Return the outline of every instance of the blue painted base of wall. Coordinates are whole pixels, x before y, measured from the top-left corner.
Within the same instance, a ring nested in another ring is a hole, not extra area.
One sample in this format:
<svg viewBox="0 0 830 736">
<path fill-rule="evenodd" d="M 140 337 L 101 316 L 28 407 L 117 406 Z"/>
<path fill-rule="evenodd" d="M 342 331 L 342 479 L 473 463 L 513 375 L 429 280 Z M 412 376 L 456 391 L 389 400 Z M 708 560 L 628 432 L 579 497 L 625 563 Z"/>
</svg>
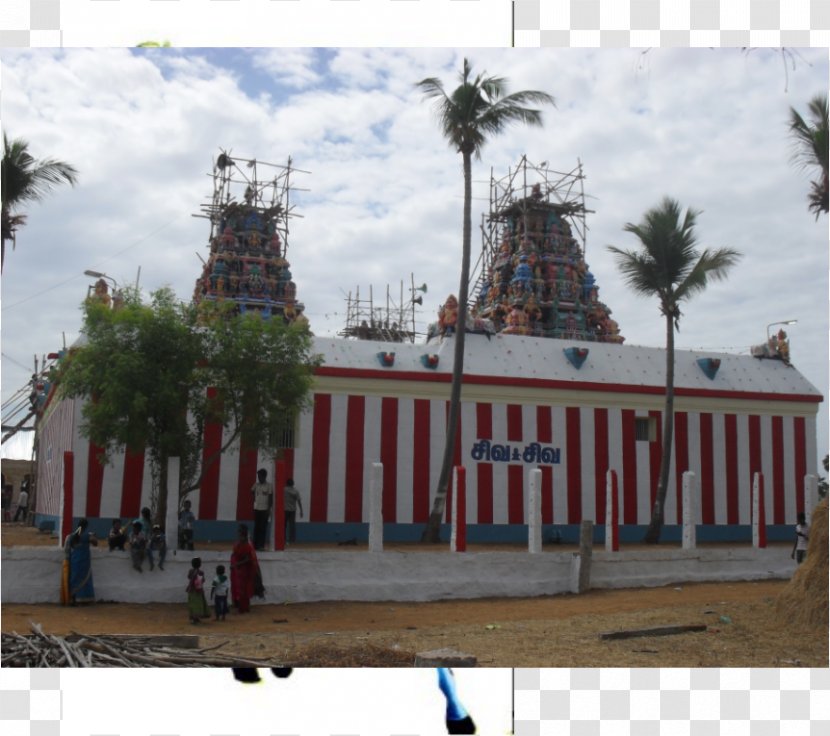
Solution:
<svg viewBox="0 0 830 736">
<path fill-rule="evenodd" d="M 368 523 L 317 523 L 300 521 L 297 525 L 297 543 L 307 542 L 341 544 L 368 542 Z M 527 542 L 527 525 L 479 525 L 467 526 L 467 543 L 506 543 L 523 544 Z M 752 544 L 752 530 L 749 525 L 718 526 L 712 525 L 698 525 L 696 529 L 697 543 L 735 542 Z M 234 541 L 237 537 L 238 522 L 229 521 L 197 521 L 194 526 L 194 539 L 210 541 Z M 542 533 L 544 545 L 579 544 L 580 525 L 544 525 Z M 419 542 L 425 528 L 425 524 L 384 524 L 384 540 L 388 542 Z M 767 529 L 767 541 L 772 542 L 792 542 L 794 538 L 794 525 L 769 525 Z M 622 525 L 620 529 L 620 542 L 624 544 L 641 543 L 647 529 L 646 525 Z M 112 519 L 106 518 L 89 519 L 89 527 L 100 539 L 105 539 L 112 524 Z M 682 527 L 678 525 L 665 525 L 661 535 L 661 542 L 680 544 L 682 537 Z M 605 544 L 605 528 L 597 525 L 594 530 L 594 544 Z M 35 514 L 35 527 L 43 521 L 54 521 L 57 529 L 60 520 L 56 516 Z M 450 525 L 441 526 L 441 540 L 448 543 L 450 536 Z M 175 538 L 168 534 L 168 545 L 175 544 Z M 249 528 L 253 530 L 253 522 L 246 520 Z"/>
</svg>

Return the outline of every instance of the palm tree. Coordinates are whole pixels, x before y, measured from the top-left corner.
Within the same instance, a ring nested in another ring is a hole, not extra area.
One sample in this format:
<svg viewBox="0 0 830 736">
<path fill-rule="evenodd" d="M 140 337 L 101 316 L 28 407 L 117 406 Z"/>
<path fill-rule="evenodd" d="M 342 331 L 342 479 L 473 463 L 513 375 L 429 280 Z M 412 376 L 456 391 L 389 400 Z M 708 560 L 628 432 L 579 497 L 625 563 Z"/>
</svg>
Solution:
<svg viewBox="0 0 830 736">
<path fill-rule="evenodd" d="M 658 206 L 647 211 L 640 224 L 626 223 L 624 230 L 633 234 L 640 240 L 641 250 L 627 251 L 609 245 L 608 250 L 614 254 L 625 281 L 636 292 L 643 295 L 659 297 L 660 312 L 666 317 L 666 385 L 663 421 L 663 441 L 659 481 L 651 519 L 643 542 L 658 543 L 663 522 L 665 498 L 667 494 L 673 435 L 674 377 L 674 332 L 679 329 L 680 303 L 705 289 L 709 280 L 725 279 L 728 271 L 741 257 L 737 251 L 725 248 L 712 251 L 706 249 L 699 253 L 695 231 L 697 212 L 690 209 L 683 213 L 678 202 L 666 196 Z"/>
<path fill-rule="evenodd" d="M 802 169 L 818 167 L 820 175 L 818 179 L 811 182 L 811 192 L 808 198 L 808 209 L 815 214 L 817 220 L 821 212 L 828 213 L 829 206 L 830 184 L 828 178 L 828 94 L 817 94 L 808 104 L 809 120 L 805 120 L 794 108 L 790 107 L 790 130 L 793 141 L 793 161 Z"/>
<path fill-rule="evenodd" d="M 458 301 L 459 307 L 455 336 L 454 357 L 447 434 L 438 486 L 428 524 L 423 536 L 424 541 L 437 542 L 445 504 L 452 463 L 459 416 L 470 267 L 471 241 L 471 163 L 473 155 L 479 160 L 482 148 L 489 137 L 501 133 L 510 123 L 521 122 L 532 125 L 541 125 L 542 117 L 540 110 L 527 108 L 527 104 L 554 104 L 554 99 L 546 93 L 538 91 L 522 91 L 505 95 L 506 79 L 499 77 L 485 77 L 483 72 L 472 79 L 472 66 L 465 57 L 459 77 L 461 84 L 448 95 L 438 78 L 427 78 L 416 84 L 426 99 L 434 99 L 436 113 L 441 130 L 450 145 L 462 154 L 464 185 L 462 260 Z"/>
<path fill-rule="evenodd" d="M 0 272 L 4 261 L 6 240 L 10 240 L 14 249 L 17 229 L 25 223 L 26 215 L 12 211 L 25 202 L 41 200 L 57 184 L 66 183 L 75 186 L 78 171 L 68 163 L 52 159 L 35 160 L 28 151 L 28 142 L 21 138 L 10 141 L 4 132 L 2 167 L 0 174 L 2 178 L 2 192 L 0 196 L 2 200 L 2 236 L 0 240 Z"/>
</svg>

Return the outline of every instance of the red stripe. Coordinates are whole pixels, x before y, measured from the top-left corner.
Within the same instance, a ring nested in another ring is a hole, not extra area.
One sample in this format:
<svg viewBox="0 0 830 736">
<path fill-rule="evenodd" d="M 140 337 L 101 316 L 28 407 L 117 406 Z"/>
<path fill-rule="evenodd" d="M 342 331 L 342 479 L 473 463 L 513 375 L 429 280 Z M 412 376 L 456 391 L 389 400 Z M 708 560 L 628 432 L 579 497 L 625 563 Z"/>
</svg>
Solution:
<svg viewBox="0 0 830 736">
<path fill-rule="evenodd" d="M 758 495 L 758 540 L 759 548 L 766 548 L 767 544 L 766 535 L 765 487 L 764 476 L 759 470 Z"/>
<path fill-rule="evenodd" d="M 549 466 L 541 467 L 542 473 L 541 496 L 541 506 L 542 524 L 553 524 L 553 468 Z M 537 411 L 537 441 L 544 445 L 553 443 L 552 432 L 552 412 L 550 406 L 538 406 Z"/>
<path fill-rule="evenodd" d="M 701 472 L 700 485 L 701 507 L 701 518 L 703 524 L 715 524 L 714 499 L 714 472 L 713 449 L 713 418 L 711 413 L 701 413 L 700 418 L 700 450 Z"/>
<path fill-rule="evenodd" d="M 200 488 L 199 507 L 199 518 L 215 520 L 217 515 L 221 459 L 220 451 L 222 444 L 223 428 L 221 422 L 209 422 L 205 424 L 202 456 L 204 471 Z M 218 401 L 218 390 L 214 387 L 209 387 L 207 391 L 207 398 L 209 403 L 215 406 Z"/>
<path fill-rule="evenodd" d="M 311 499 L 310 504 L 309 521 L 318 522 L 327 522 L 327 504 L 329 473 L 329 446 L 331 415 L 331 394 L 315 394 L 314 399 L 312 437 Z"/>
<path fill-rule="evenodd" d="M 508 475 L 508 523 L 515 524 L 524 523 L 524 512 L 523 493 L 524 471 L 523 465 L 510 464 L 507 469 Z M 523 441 L 522 409 L 520 405 L 511 404 L 506 406 L 507 418 L 507 436 L 508 442 L 519 442 Z"/>
<path fill-rule="evenodd" d="M 88 453 L 88 464 L 86 511 L 87 518 L 96 518 L 100 516 L 100 511 L 104 470 L 104 449 L 90 442 Z"/>
<path fill-rule="evenodd" d="M 622 384 L 567 381 L 513 377 L 487 376 L 464 374 L 464 385 L 489 385 L 496 386 L 537 388 L 552 390 L 625 393 L 658 396 L 665 395 L 665 386 L 638 386 Z M 431 383 L 451 383 L 450 373 L 423 373 L 408 371 L 375 371 L 375 370 L 321 366 L 315 370 L 315 375 L 319 376 L 384 380 L 413 381 Z M 721 391 L 709 389 L 691 389 L 675 387 L 675 395 L 686 397 L 738 398 L 748 400 L 782 401 L 820 403 L 823 398 L 813 394 L 787 394 L 747 391 Z"/>
<path fill-rule="evenodd" d="M 413 460 L 413 523 L 426 523 L 429 515 L 430 483 L 430 401 L 425 399 L 415 399 L 414 404 L 414 437 Z"/>
<path fill-rule="evenodd" d="M 363 496 L 365 399 L 365 396 L 348 396 L 347 411 L 345 485 L 345 522 L 362 522 L 362 504 Z"/>
<path fill-rule="evenodd" d="M 290 477 L 287 473 L 286 465 L 283 460 L 276 460 L 274 464 L 274 486 L 275 490 L 274 509 L 274 520 L 280 520 L 284 519 L 285 509 L 285 494 L 283 490 L 286 486 L 286 481 Z M 273 523 L 272 530 L 275 551 L 280 551 L 285 549 L 286 538 L 285 531 L 285 523 Z"/>
<path fill-rule="evenodd" d="M 566 407 L 567 466 L 567 523 L 571 524 L 580 523 L 582 515 L 581 510 L 581 486 L 582 482 L 581 469 L 581 432 L 580 409 L 576 407 Z M 606 446 L 606 465 L 607 463 L 607 444 Z M 605 418 L 607 424 L 607 413 Z"/>
<path fill-rule="evenodd" d="M 248 447 L 240 441 L 239 463 L 237 477 L 237 506 L 236 519 L 249 521 L 253 519 L 253 496 L 251 492 L 252 487 L 257 481 L 257 450 Z"/>
<path fill-rule="evenodd" d="M 605 524 L 606 493 L 606 474 L 609 467 L 608 434 L 608 414 L 607 409 L 597 407 L 594 411 L 595 441 L 594 449 L 595 461 L 595 515 L 597 524 Z M 570 457 L 568 463 L 569 468 L 568 481 L 570 487 Z M 571 434 L 568 430 L 568 446 L 571 442 Z"/>
<path fill-rule="evenodd" d="M 803 513 L 805 509 L 804 488 L 804 479 L 807 467 L 806 446 L 806 425 L 804 417 L 795 417 L 793 426 L 794 434 L 794 448 L 795 486 L 797 490 L 796 497 L 796 513 Z"/>
<path fill-rule="evenodd" d="M 674 417 L 674 439 L 675 461 L 676 523 L 681 524 L 683 504 L 682 497 L 682 489 L 683 485 L 682 480 L 683 473 L 689 470 L 688 447 L 688 415 L 684 412 L 675 412 Z"/>
<path fill-rule="evenodd" d="M 739 489 L 739 474 L 737 452 L 738 441 L 737 418 L 735 414 L 725 414 L 724 423 L 725 430 L 724 434 L 727 496 L 727 524 L 737 524 L 739 519 L 739 507 L 738 503 Z"/>
<path fill-rule="evenodd" d="M 783 416 L 773 416 L 771 422 L 772 460 L 772 522 L 772 524 L 786 524 L 785 507 L 785 494 L 784 453 Z"/>
<path fill-rule="evenodd" d="M 524 476 L 524 470 L 523 466 L 510 464 L 507 468 L 508 492 L 508 523 L 513 524 L 524 524 L 523 484 Z"/>
<path fill-rule="evenodd" d="M 623 504 L 623 524 L 637 524 L 637 456 L 636 447 L 635 412 L 631 410 L 622 410 L 621 414 L 622 426 L 622 458 L 623 480 L 622 484 Z"/>
<path fill-rule="evenodd" d="M 144 452 L 136 453 L 127 449 L 125 454 L 120 515 L 134 518 L 138 517 L 140 512 L 144 467 Z"/>
<path fill-rule="evenodd" d="M 74 454 L 70 451 L 63 452 L 63 507 L 61 510 L 62 516 L 61 541 L 62 543 L 73 530 L 73 512 L 74 490 Z"/>
<path fill-rule="evenodd" d="M 660 468 L 662 460 L 662 411 L 650 411 L 649 416 L 654 419 L 655 427 L 655 440 L 649 443 L 650 496 L 649 513 L 649 520 L 651 515 L 656 499 L 660 476 Z"/>
<path fill-rule="evenodd" d="M 761 444 L 760 415 L 749 415 L 748 420 L 749 442 L 749 475 L 751 483 L 756 472 L 763 473 L 762 463 Z"/>
<path fill-rule="evenodd" d="M 283 459 L 285 463 L 286 473 L 287 477 L 293 479 L 294 473 L 295 450 L 292 448 L 287 448 L 283 450 Z"/>
<path fill-rule="evenodd" d="M 477 500 L 478 514 L 477 523 L 486 524 L 493 524 L 493 466 L 489 463 L 477 463 L 477 470 L 478 485 L 477 490 Z M 476 410 L 477 439 L 492 439 L 492 404 L 477 403 Z"/>
<path fill-rule="evenodd" d="M 382 399 L 381 412 L 381 462 L 383 466 L 383 494 L 382 505 L 384 522 L 393 523 L 397 521 L 396 512 L 397 484 L 397 449 L 398 427 L 398 399 L 393 397 L 386 397 Z"/>
</svg>

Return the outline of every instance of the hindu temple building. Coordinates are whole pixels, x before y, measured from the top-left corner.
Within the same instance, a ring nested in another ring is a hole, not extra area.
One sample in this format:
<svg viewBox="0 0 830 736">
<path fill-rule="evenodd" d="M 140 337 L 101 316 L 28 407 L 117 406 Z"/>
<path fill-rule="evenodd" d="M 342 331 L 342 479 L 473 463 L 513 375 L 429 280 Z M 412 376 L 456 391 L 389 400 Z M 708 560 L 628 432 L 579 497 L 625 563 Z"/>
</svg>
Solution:
<svg viewBox="0 0 830 736">
<path fill-rule="evenodd" d="M 585 210 L 581 167 L 561 175 L 523 159 L 517 168 L 491 184 L 490 211 L 484 216 L 482 253 L 471 291 L 471 333 L 467 336 L 460 427 L 454 459 L 466 467 L 468 540 L 526 540 L 529 471 L 542 470 L 542 519 L 548 533 L 573 542 L 582 519 L 605 522 L 606 471 L 615 470 L 619 479 L 621 539 L 639 540 L 650 517 L 660 469 L 666 353 L 662 348 L 625 345 L 610 308 L 599 300 L 599 288 L 585 260 Z M 335 337 L 314 337 L 313 352 L 321 356 L 309 409 L 297 419 L 292 442 L 278 452 L 302 497 L 306 516 L 298 526 L 298 541 L 366 539 L 371 464 L 383 463 L 383 520 L 387 539 L 419 539 L 435 493 L 444 443 L 454 345 L 450 299 L 429 341 L 418 341 L 409 314 L 419 296 L 412 280 L 409 301 L 395 318 L 356 307 L 345 330 Z M 823 397 L 784 356 L 784 337 L 753 355 L 677 350 L 675 373 L 675 433 L 664 539 L 679 536 L 682 473 L 694 470 L 699 480 L 697 519 L 699 540 L 750 540 L 752 476 L 763 473 L 768 539 L 790 539 L 797 512 L 805 509 L 805 475 L 816 472 L 816 414 Z M 203 210 L 210 221 L 209 253 L 195 288 L 194 301 L 231 300 L 240 311 L 257 310 L 266 318 L 297 319 L 302 310 L 288 261 L 291 166 L 271 169 L 263 182 L 260 163 L 221 157 L 214 167 L 214 196 Z M 56 519 L 68 493 L 73 516 L 86 516 L 107 527 L 113 517 L 134 518 L 151 497 L 151 478 L 143 455 L 121 454 L 105 467 L 96 464 L 97 449 L 79 434 L 81 402 L 54 400 L 47 400 L 40 423 L 39 515 Z M 225 453 L 190 498 L 197 517 L 196 539 L 232 538 L 237 521 L 253 518 L 249 494 L 259 466 L 274 469 L 275 457 L 236 447 Z M 219 446 L 225 429 L 208 424 L 204 441 Z M 296 269 L 304 269 L 301 243 L 293 250 Z"/>
</svg>

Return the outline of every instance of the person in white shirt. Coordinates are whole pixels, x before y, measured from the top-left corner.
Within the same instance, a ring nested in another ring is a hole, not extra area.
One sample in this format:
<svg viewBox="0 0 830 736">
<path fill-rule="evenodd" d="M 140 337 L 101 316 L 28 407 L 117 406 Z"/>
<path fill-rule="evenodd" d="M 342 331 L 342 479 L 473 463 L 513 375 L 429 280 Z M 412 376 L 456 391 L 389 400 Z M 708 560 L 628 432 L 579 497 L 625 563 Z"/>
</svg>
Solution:
<svg viewBox="0 0 830 736">
<path fill-rule="evenodd" d="M 13 521 L 16 522 L 22 516 L 24 522 L 25 522 L 28 514 L 29 496 L 27 491 L 24 487 L 19 493 L 17 509 Z"/>
<path fill-rule="evenodd" d="M 273 494 L 271 486 L 267 481 L 267 470 L 262 468 L 257 471 L 258 482 L 253 485 L 251 489 L 253 496 L 254 520 L 254 537 L 253 541 L 255 550 L 260 550 L 264 549 L 268 523 L 273 501 Z"/>
</svg>

